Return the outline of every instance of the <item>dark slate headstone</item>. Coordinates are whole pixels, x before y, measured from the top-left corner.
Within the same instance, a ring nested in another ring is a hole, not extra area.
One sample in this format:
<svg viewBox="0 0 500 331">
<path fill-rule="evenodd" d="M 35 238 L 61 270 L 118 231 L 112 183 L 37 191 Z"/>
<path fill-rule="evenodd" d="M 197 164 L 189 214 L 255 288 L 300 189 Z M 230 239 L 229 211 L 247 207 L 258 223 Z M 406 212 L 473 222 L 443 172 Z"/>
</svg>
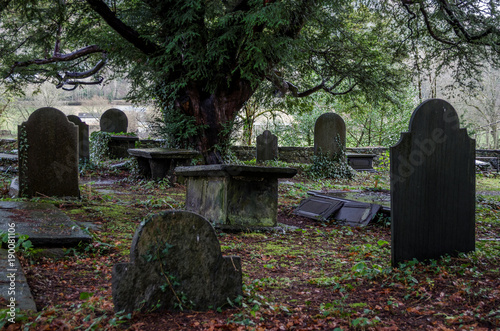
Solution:
<svg viewBox="0 0 500 331">
<path fill-rule="evenodd" d="M 269 130 L 265 130 L 263 133 L 256 138 L 256 161 L 261 162 L 269 160 L 274 160 L 278 158 L 278 137 L 272 134 Z"/>
<path fill-rule="evenodd" d="M 346 142 L 346 128 L 345 123 L 341 116 L 335 113 L 325 113 L 318 117 L 315 123 L 314 132 L 314 151 L 315 155 L 322 154 L 327 154 L 334 158 L 341 154 L 345 150 Z"/>
<path fill-rule="evenodd" d="M 100 131 L 114 133 L 127 132 L 128 126 L 128 119 L 125 113 L 119 109 L 111 108 L 103 113 L 100 119 Z"/>
<path fill-rule="evenodd" d="M 455 255 L 460 252 L 475 251 L 475 141 L 469 137 L 466 130 L 459 127 L 459 119 L 454 108 L 444 100 L 432 99 L 424 102 L 415 110 L 410 121 L 409 132 L 402 133 L 401 138 L 397 145 L 391 147 L 391 209 L 392 231 L 392 262 L 394 266 L 403 261 L 415 259 L 419 260 L 434 259 L 446 254 Z"/>
<path fill-rule="evenodd" d="M 152 216 L 140 224 L 134 236 L 130 252 L 130 263 L 120 263 L 114 266 L 112 278 L 112 292 L 115 311 L 123 311 L 148 310 L 153 308 L 174 310 L 181 308 L 186 309 L 205 310 L 226 305 L 228 300 L 233 300 L 242 294 L 242 275 L 240 258 L 235 256 L 223 257 L 214 229 L 206 219 L 197 214 L 185 211 L 167 211 Z"/>
<path fill-rule="evenodd" d="M 71 123 L 61 111 L 53 108 L 40 108 L 30 115 L 27 121 L 21 124 L 18 129 L 19 154 L 19 195 L 29 197 L 40 195 L 51 196 L 71 196 L 80 197 L 78 182 L 79 171 L 78 166 L 78 127 Z"/>
<path fill-rule="evenodd" d="M 90 156 L 89 147 L 89 126 L 81 120 L 78 116 L 74 115 L 68 115 L 68 120 L 78 126 L 79 149 L 79 159 L 83 161 L 88 161 Z"/>
</svg>

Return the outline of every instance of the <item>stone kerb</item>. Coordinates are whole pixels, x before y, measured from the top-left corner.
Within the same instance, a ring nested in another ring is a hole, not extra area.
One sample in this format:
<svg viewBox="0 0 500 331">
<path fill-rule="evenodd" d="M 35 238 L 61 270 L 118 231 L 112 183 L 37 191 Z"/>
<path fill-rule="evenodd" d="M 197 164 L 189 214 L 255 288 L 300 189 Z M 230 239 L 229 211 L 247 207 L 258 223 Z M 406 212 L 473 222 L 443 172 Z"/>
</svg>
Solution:
<svg viewBox="0 0 500 331">
<path fill-rule="evenodd" d="M 256 160 L 258 163 L 269 160 L 274 160 L 278 159 L 278 137 L 270 132 L 269 130 L 265 130 L 261 135 L 257 136 L 256 141 Z"/>
<path fill-rule="evenodd" d="M 78 126 L 79 155 L 79 159 L 83 161 L 88 161 L 90 157 L 89 144 L 89 126 L 81 120 L 78 116 L 74 115 L 68 115 L 67 117 L 69 121 Z"/>
<path fill-rule="evenodd" d="M 23 197 L 32 197 L 38 195 L 79 197 L 78 178 L 79 174 L 78 163 L 78 127 L 71 123 L 62 112 L 54 108 L 40 108 L 30 115 L 27 121 L 20 125 L 18 130 L 19 152 L 19 195 Z"/>
<path fill-rule="evenodd" d="M 112 278 L 112 292 L 115 311 L 148 310 L 154 308 L 162 310 L 187 309 L 204 310 L 224 306 L 230 300 L 236 299 L 242 292 L 242 275 L 240 258 L 235 256 L 222 257 L 219 243 L 213 228 L 207 220 L 198 214 L 184 211 L 168 211 L 154 215 L 140 224 L 133 238 L 130 254 L 130 263 L 120 263 L 114 266 Z"/>
<path fill-rule="evenodd" d="M 100 119 L 100 131 L 113 133 L 117 133 L 122 132 L 126 133 L 128 128 L 128 119 L 125 113 L 119 109 L 111 108 L 103 113 Z"/>
<path fill-rule="evenodd" d="M 413 112 L 408 132 L 402 133 L 400 141 L 390 149 L 391 166 L 392 262 L 394 266 L 401 262 L 415 258 L 418 260 L 435 259 L 445 254 L 455 255 L 459 252 L 467 252 L 475 250 L 475 141 L 469 137 L 466 130 L 459 127 L 459 119 L 454 108 L 444 100 L 432 99 L 424 102 Z"/>
<path fill-rule="evenodd" d="M 345 150 L 346 144 L 346 126 L 344 121 L 339 114 L 329 112 L 331 113 L 326 113 L 319 116 L 315 123 L 314 132 L 314 151 L 315 155 L 321 154 L 328 155 L 332 158 L 335 158 L 342 154 Z"/>
</svg>

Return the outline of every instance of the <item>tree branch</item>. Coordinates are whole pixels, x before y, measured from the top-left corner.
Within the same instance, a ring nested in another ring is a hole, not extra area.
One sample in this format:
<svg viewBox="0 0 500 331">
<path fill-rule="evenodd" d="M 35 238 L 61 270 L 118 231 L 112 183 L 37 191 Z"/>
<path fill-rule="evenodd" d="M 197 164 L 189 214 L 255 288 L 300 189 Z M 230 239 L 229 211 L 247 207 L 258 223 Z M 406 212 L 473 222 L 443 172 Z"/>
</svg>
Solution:
<svg viewBox="0 0 500 331">
<path fill-rule="evenodd" d="M 424 18 L 424 21 L 426 25 L 428 31 L 431 36 L 431 37 L 440 42 L 445 44 L 452 45 L 456 46 L 456 43 L 443 39 L 437 35 L 434 31 L 432 27 L 427 13 L 424 8 L 422 4 L 420 6 L 420 11 L 422 14 Z"/>
<path fill-rule="evenodd" d="M 147 55 L 151 55 L 160 52 L 160 47 L 154 43 L 149 41 L 141 36 L 137 31 L 127 25 L 116 17 L 115 13 L 101 0 L 86 0 L 90 7 L 103 18 L 110 27 L 114 30 L 122 37 L 133 45 Z"/>
<path fill-rule="evenodd" d="M 8 77 L 14 72 L 15 68 L 20 67 L 27 67 L 33 64 L 40 65 L 49 64 L 57 62 L 62 62 L 71 61 L 79 58 L 83 56 L 95 53 L 105 53 L 99 46 L 95 45 L 90 45 L 68 54 L 62 54 L 56 55 L 50 58 L 44 59 L 35 59 L 22 62 L 15 62 L 11 68 Z"/>
<path fill-rule="evenodd" d="M 482 32 L 478 34 L 474 35 L 470 35 L 461 22 L 456 16 L 446 0 L 438 0 L 441 6 L 448 17 L 448 21 L 455 33 L 459 39 L 462 35 L 468 42 L 473 42 L 481 39 L 489 35 L 495 31 L 492 26 L 489 27 Z"/>
</svg>

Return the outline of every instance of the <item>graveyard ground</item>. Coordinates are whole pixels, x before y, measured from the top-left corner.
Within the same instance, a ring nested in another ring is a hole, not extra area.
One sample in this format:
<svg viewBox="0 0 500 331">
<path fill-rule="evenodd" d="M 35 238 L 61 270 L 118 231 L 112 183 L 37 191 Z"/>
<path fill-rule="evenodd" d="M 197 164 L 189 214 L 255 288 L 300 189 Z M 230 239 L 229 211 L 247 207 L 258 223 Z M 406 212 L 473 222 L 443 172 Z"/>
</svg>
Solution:
<svg viewBox="0 0 500 331">
<path fill-rule="evenodd" d="M 17 313 L 19 323 L 4 327 L 8 330 L 123 330 L 310 330 L 361 329 L 396 330 L 430 329 L 443 330 L 469 329 L 482 330 L 500 328 L 500 177 L 477 176 L 476 251 L 459 257 L 446 257 L 424 264 L 413 261 L 396 269 L 390 268 L 390 220 L 383 217 L 363 228 L 351 228 L 295 216 L 292 212 L 310 189 L 334 189 L 387 188 L 387 171 L 376 174 L 359 174 L 351 181 L 311 180 L 300 173 L 293 180 L 280 184 L 278 221 L 297 228 L 284 231 L 261 233 L 218 233 L 223 255 L 240 255 L 243 269 L 244 297 L 240 300 L 209 311 L 191 311 L 187 308 L 177 312 L 149 312 L 126 314 L 114 314 L 111 293 L 111 273 L 114 263 L 127 260 L 132 237 L 139 222 L 148 214 L 175 208 L 183 208 L 185 187 L 181 185 L 169 186 L 164 182 L 142 180 L 130 174 L 130 169 L 102 168 L 82 172 L 81 200 L 60 200 L 41 198 L 36 200 L 53 203 L 73 219 L 84 225 L 93 236 L 92 244 L 61 252 L 31 249 L 19 255 L 39 311 L 35 313 Z M 4 173 L 0 179 L 6 185 L 11 176 Z M 0 321 L 0 326 L 6 321 L 4 311 Z"/>
</svg>

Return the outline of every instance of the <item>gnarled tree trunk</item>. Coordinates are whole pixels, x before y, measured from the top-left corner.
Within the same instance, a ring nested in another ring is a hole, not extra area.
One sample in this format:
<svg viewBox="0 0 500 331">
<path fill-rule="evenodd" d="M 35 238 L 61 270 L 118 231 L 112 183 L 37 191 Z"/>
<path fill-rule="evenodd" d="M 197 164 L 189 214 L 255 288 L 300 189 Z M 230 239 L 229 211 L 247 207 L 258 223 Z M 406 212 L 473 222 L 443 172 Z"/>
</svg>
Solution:
<svg viewBox="0 0 500 331">
<path fill-rule="evenodd" d="M 233 122 L 238 112 L 246 101 L 250 98 L 254 90 L 249 82 L 241 79 L 233 79 L 228 86 L 225 85 L 217 88 L 211 93 L 205 91 L 206 86 L 204 82 L 192 82 L 186 87 L 181 96 L 176 100 L 175 105 L 183 113 L 196 119 L 197 130 L 197 134 L 189 139 L 189 143 L 202 153 L 204 160 L 206 164 L 217 164 L 222 163 L 222 159 L 220 147 L 227 143 L 232 130 Z"/>
</svg>

